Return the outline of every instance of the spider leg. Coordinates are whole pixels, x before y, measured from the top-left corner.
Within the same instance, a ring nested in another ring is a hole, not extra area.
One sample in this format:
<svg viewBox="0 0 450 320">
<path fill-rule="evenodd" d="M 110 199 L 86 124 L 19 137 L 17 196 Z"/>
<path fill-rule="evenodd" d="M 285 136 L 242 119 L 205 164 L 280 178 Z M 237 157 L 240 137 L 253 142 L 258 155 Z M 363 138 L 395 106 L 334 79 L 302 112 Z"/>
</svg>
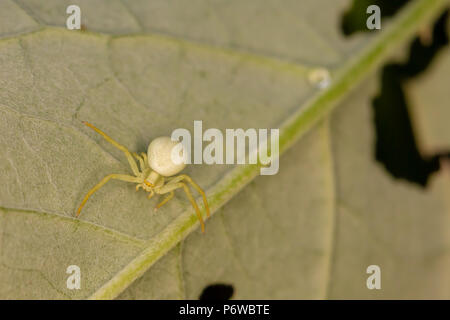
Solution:
<svg viewBox="0 0 450 320">
<path fill-rule="evenodd" d="M 204 233 L 205 225 L 204 227 L 204 222 L 202 217 L 201 212 L 196 202 L 193 197 L 191 192 L 186 184 L 182 182 L 172 182 L 162 186 L 159 190 L 155 191 L 159 194 L 163 194 L 171 192 L 176 189 L 183 188 L 191 204 L 195 210 L 199 221 L 201 226 L 202 233 Z"/>
<path fill-rule="evenodd" d="M 132 155 L 128 149 L 117 142 L 100 130 L 93 125 L 85 121 L 82 122 L 87 126 L 91 128 L 101 135 L 102 135 L 104 139 L 120 150 L 123 151 L 130 165 L 133 172 L 136 176 L 138 176 L 140 172 L 134 159 Z"/>
<path fill-rule="evenodd" d="M 146 168 L 145 163 L 143 158 L 135 152 L 132 152 L 132 154 L 136 159 L 137 160 L 139 161 L 139 164 L 141 172 L 145 170 Z"/>
<path fill-rule="evenodd" d="M 210 216 L 210 211 L 205 192 L 203 190 L 199 185 L 192 180 L 189 176 L 185 174 L 180 174 L 182 175 L 177 176 L 170 180 L 169 179 L 170 183 L 175 182 L 173 183 L 180 181 L 185 180 L 193 186 L 196 190 L 202 197 L 205 209 L 208 217 Z"/>
<path fill-rule="evenodd" d="M 82 209 L 87 201 L 91 195 L 109 181 L 109 180 L 114 179 L 123 181 L 127 182 L 131 182 L 138 183 L 142 181 L 138 178 L 133 176 L 121 174 L 111 174 L 105 177 L 87 193 L 80 205 L 77 211 L 76 216 L 77 218 L 80 214 Z"/>
<path fill-rule="evenodd" d="M 141 155 L 144 160 L 145 164 L 148 165 L 148 161 L 147 154 L 145 152 L 141 152 Z"/>
<path fill-rule="evenodd" d="M 164 198 L 155 208 L 154 210 L 156 211 L 165 204 L 169 201 L 174 197 L 174 192 L 172 191 L 170 191 L 169 195 Z"/>
</svg>

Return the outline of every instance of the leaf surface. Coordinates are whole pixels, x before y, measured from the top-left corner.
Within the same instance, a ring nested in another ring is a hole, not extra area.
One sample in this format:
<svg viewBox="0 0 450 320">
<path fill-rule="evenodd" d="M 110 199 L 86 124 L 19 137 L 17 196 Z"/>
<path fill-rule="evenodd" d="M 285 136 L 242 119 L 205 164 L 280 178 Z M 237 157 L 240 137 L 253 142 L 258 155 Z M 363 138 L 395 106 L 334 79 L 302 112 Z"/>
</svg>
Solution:
<svg viewBox="0 0 450 320">
<path fill-rule="evenodd" d="M 285 156 L 278 176 L 260 177 L 240 193 L 259 173 L 259 166 L 191 166 L 186 170 L 207 192 L 214 215 L 207 223 L 207 236 L 200 235 L 196 218 L 184 196 L 180 193 L 157 213 L 152 210 L 158 199 L 149 200 L 141 193 L 135 193 L 133 185 L 112 181 L 90 199 L 79 220 L 73 218 L 74 212 L 85 193 L 106 174 L 130 171 L 122 154 L 80 123 L 88 120 L 133 151 L 144 151 L 153 137 L 170 134 L 174 128 L 192 128 L 193 120 L 203 120 L 204 128 L 281 128 L 280 146 L 283 153 L 327 115 L 329 111 L 387 57 L 397 43 L 404 43 L 420 25 L 436 16 L 446 2 L 441 0 L 415 1 L 380 32 L 345 40 L 338 32 L 339 16 L 348 1 L 289 1 L 282 7 L 271 1 L 265 7 L 254 1 L 232 1 L 212 3 L 208 1 L 178 2 L 168 8 L 165 1 L 5 1 L 1 3 L 4 19 L 0 19 L 0 66 L 5 71 L 0 78 L 1 147 L 0 166 L 4 183 L 0 185 L 1 233 L 0 296 L 7 298 L 114 298 L 150 269 L 140 281 L 146 285 L 124 292 L 130 297 L 197 297 L 203 285 L 221 279 L 242 283 L 236 297 L 250 297 L 252 292 L 260 292 L 261 297 L 311 296 L 322 297 L 334 295 L 328 286 L 334 248 L 332 239 L 337 209 L 331 134 L 333 127 L 326 122 L 306 136 Z M 80 4 L 87 31 L 81 32 L 64 30 L 67 4 Z M 309 72 L 317 66 L 330 68 L 334 80 L 328 89 L 319 90 L 307 81 Z M 74 263 L 82 269 L 82 289 L 73 291 L 66 288 L 66 268 Z M 235 196 L 237 203 L 229 203 L 235 214 L 227 214 L 224 204 Z M 271 276 L 266 282 L 254 280 L 264 274 Z M 299 268 L 305 273 L 300 277 L 291 273 Z M 248 202 L 252 209 L 242 206 L 239 201 Z M 291 251 L 296 242 L 301 250 Z M 291 198 L 289 191 L 302 196 Z M 181 241 L 191 233 L 185 244 Z"/>
<path fill-rule="evenodd" d="M 170 295 L 164 297 L 198 299 L 206 286 L 219 283 L 233 285 L 235 299 L 440 299 L 450 297 L 449 284 L 450 252 L 450 235 L 448 231 L 450 220 L 450 172 L 447 168 L 434 176 L 426 192 L 415 185 L 396 180 L 373 158 L 374 131 L 371 98 L 376 95 L 377 83 L 373 78 L 348 97 L 332 115 L 311 131 L 282 157 L 280 165 L 283 169 L 276 177 L 258 177 L 219 211 L 209 223 L 207 234 L 193 233 L 186 238 L 181 246 L 174 249 L 121 295 L 120 299 L 153 299 L 162 297 L 157 288 L 170 288 Z M 368 290 L 366 286 L 367 275 L 366 270 L 369 265 L 377 265 L 381 267 L 382 290 Z M 172 274 L 169 281 L 163 275 Z"/>
</svg>

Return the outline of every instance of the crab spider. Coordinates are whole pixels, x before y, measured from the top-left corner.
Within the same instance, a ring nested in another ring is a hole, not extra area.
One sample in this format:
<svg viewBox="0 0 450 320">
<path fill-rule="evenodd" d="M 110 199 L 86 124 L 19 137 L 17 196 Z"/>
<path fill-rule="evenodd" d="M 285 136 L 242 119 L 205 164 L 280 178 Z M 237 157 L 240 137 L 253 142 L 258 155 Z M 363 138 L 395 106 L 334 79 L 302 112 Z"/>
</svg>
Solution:
<svg viewBox="0 0 450 320">
<path fill-rule="evenodd" d="M 110 180 L 114 179 L 132 183 L 136 183 L 136 192 L 141 188 L 150 194 L 148 196 L 149 200 L 154 194 L 168 194 L 155 208 L 156 211 L 174 197 L 174 190 L 182 188 L 186 194 L 195 211 L 200 222 L 202 232 L 204 232 L 204 222 L 199 208 L 188 186 L 189 183 L 202 196 L 205 209 L 208 217 L 210 216 L 210 212 L 205 193 L 188 175 L 182 174 L 177 176 L 173 176 L 184 169 L 185 165 L 184 163 L 177 164 L 173 162 L 171 157 L 172 149 L 179 143 L 168 137 L 159 137 L 155 139 L 149 144 L 147 154 L 142 152 L 140 155 L 134 152 L 130 152 L 127 148 L 119 144 L 103 132 L 88 122 L 83 121 L 83 123 L 97 132 L 106 140 L 125 154 L 134 175 L 118 174 L 110 174 L 105 177 L 87 193 L 77 210 L 76 217 L 80 217 L 79 216 L 83 207 L 91 195 Z M 136 161 L 136 160 L 139 162 L 139 168 Z"/>
</svg>

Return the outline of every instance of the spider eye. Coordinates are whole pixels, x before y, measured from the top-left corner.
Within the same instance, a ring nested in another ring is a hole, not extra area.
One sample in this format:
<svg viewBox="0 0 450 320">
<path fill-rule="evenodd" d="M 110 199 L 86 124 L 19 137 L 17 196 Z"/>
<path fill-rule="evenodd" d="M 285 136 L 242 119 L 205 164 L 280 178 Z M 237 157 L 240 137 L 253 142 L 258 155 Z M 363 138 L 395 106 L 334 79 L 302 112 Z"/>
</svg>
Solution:
<svg viewBox="0 0 450 320">
<path fill-rule="evenodd" d="M 172 153 L 175 147 L 179 146 L 179 142 L 175 141 L 172 141 L 170 137 L 158 137 L 151 142 L 148 148 L 148 160 L 150 168 L 155 171 L 159 174 L 163 176 L 170 176 L 174 175 L 183 170 L 186 165 L 183 161 L 174 161 Z M 179 160 L 183 158 L 183 149 L 181 149 L 179 155 Z"/>
</svg>

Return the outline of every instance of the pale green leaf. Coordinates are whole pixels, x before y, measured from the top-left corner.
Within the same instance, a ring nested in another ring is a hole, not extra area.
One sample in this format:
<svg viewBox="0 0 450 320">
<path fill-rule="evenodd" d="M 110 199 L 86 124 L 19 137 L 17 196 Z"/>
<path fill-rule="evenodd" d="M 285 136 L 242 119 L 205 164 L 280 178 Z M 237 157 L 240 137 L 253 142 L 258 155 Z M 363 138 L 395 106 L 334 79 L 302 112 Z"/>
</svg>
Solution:
<svg viewBox="0 0 450 320">
<path fill-rule="evenodd" d="M 340 250 L 333 241 L 336 217 L 340 214 L 339 199 L 349 196 L 336 187 L 335 168 L 342 161 L 333 152 L 333 125 L 323 124 L 298 143 L 282 160 L 280 173 L 272 177 L 259 177 L 247 188 L 237 194 L 259 174 L 259 166 L 191 166 L 185 171 L 206 189 L 214 215 L 206 224 L 206 235 L 200 235 L 194 211 L 181 193 L 157 213 L 152 210 L 158 199 L 147 200 L 143 193 L 135 193 L 133 185 L 113 181 L 92 196 L 79 220 L 73 218 L 74 212 L 85 193 L 107 173 L 130 172 L 123 155 L 82 124 L 81 120 L 90 121 L 132 150 L 143 151 L 153 137 L 170 134 L 174 128 L 192 128 L 193 120 L 203 120 L 204 128 L 281 128 L 280 148 L 283 153 L 316 124 L 391 53 L 397 45 L 403 45 L 420 26 L 440 13 L 445 0 L 416 0 L 381 31 L 347 40 L 339 33 L 339 16 L 349 1 L 290 1 L 281 6 L 275 0 L 262 6 L 259 1 L 177 1 L 168 6 L 165 1 L 78 1 L 6 0 L 1 3 L 0 38 L 0 111 L 3 121 L 0 128 L 1 168 L 0 204 L 1 254 L 0 296 L 6 298 L 114 298 L 150 269 L 124 297 L 196 298 L 204 285 L 221 280 L 240 284 L 236 297 L 319 297 L 352 295 L 356 291 L 331 288 L 331 276 L 345 260 L 332 263 Z M 64 29 L 67 4 L 79 4 L 87 31 L 69 31 Z M 320 91 L 307 81 L 308 73 L 317 66 L 330 68 L 333 78 L 330 88 Z M 66 289 L 66 268 L 73 264 L 80 266 L 82 274 L 82 290 Z M 419 258 L 426 254 L 425 249 L 415 252 Z M 359 121 L 349 112 L 347 121 Z M 236 194 L 236 201 L 222 206 Z M 400 224 L 402 215 L 394 215 Z M 349 172 L 341 174 L 350 180 Z M 183 245 L 182 240 L 192 233 Z"/>
<path fill-rule="evenodd" d="M 277 177 L 258 177 L 218 212 L 208 225 L 208 233 L 204 235 L 195 233 L 187 237 L 180 248 L 174 249 L 121 295 L 122 299 L 152 299 L 165 297 L 153 288 L 170 288 L 169 298 L 197 299 L 206 285 L 224 283 L 234 286 L 236 299 L 408 299 L 440 299 L 450 297 L 450 248 L 450 234 L 447 229 L 450 224 L 450 171 L 443 171 L 434 177 L 427 192 L 410 183 L 395 181 L 373 157 L 374 131 L 372 116 L 371 97 L 376 94 L 374 81 L 370 81 L 348 97 L 331 117 L 310 132 L 284 155 L 280 165 L 283 169 Z M 374 264 L 380 266 L 382 274 L 382 290 L 368 290 L 366 268 Z M 169 281 L 162 276 L 171 273 Z"/>
</svg>

